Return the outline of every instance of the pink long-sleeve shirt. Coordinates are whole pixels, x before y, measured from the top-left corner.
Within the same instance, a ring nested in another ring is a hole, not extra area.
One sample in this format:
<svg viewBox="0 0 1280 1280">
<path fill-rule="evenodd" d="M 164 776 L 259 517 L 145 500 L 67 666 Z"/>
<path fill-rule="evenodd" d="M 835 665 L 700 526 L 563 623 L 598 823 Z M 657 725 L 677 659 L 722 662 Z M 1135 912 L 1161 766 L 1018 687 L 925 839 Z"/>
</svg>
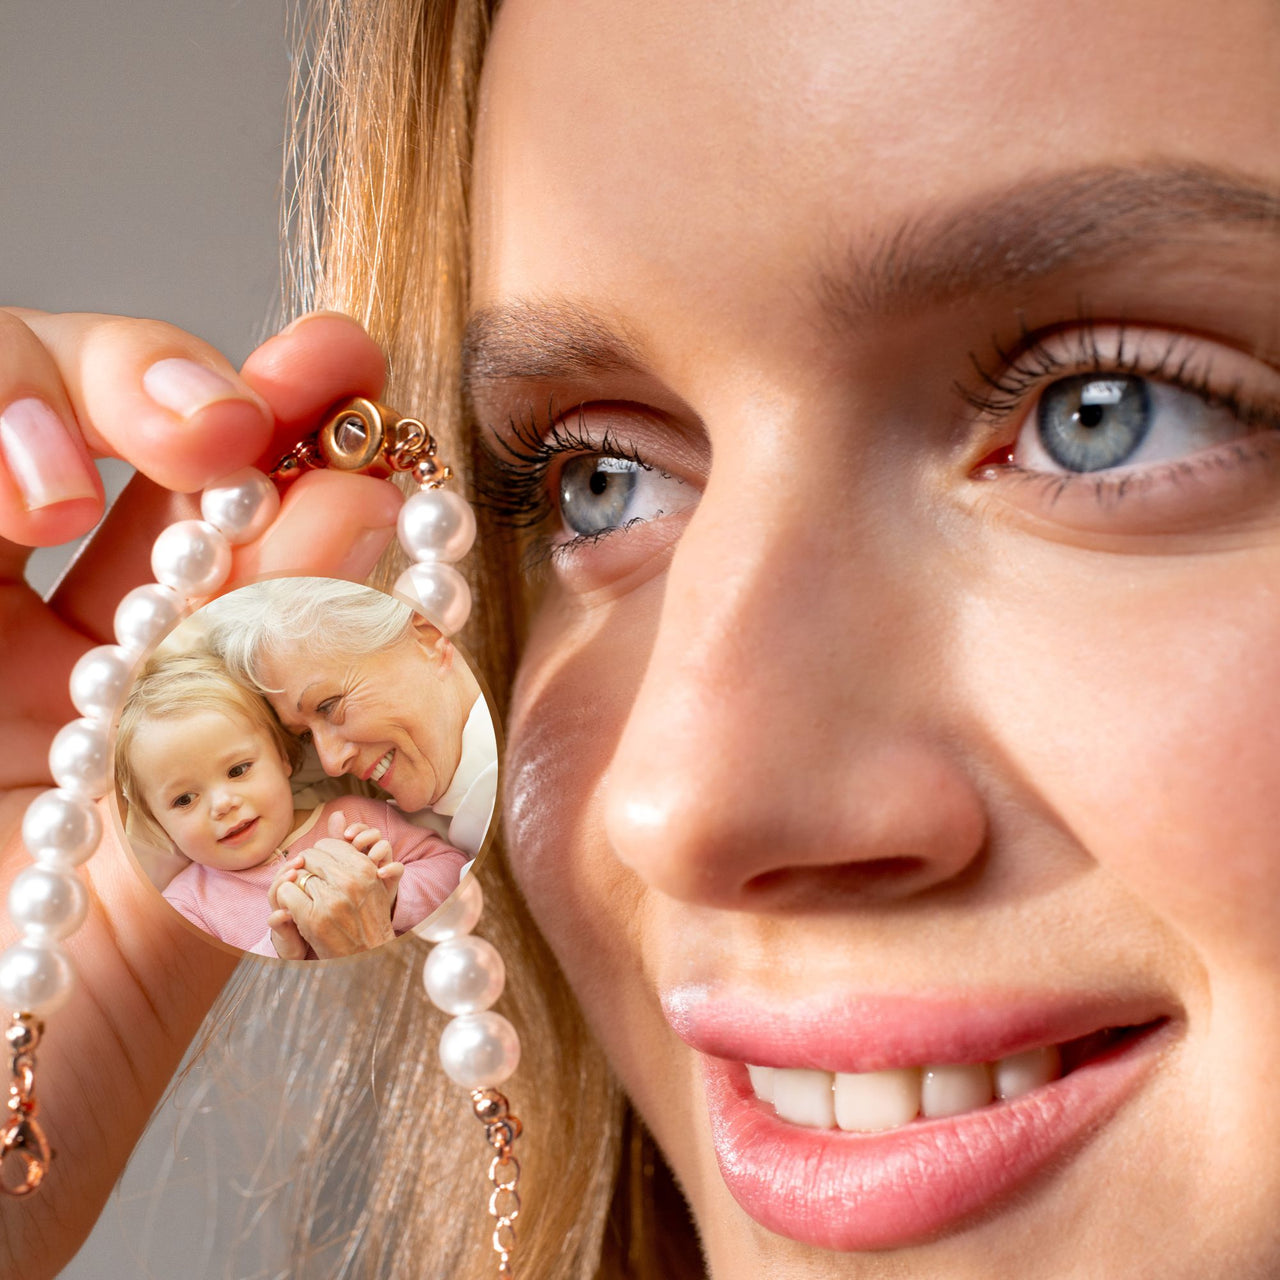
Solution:
<svg viewBox="0 0 1280 1280">
<path fill-rule="evenodd" d="M 340 812 L 346 825 L 358 821 L 378 829 L 391 843 L 395 860 L 404 864 L 391 919 L 396 935 L 406 932 L 433 912 L 456 887 L 465 855 L 445 842 L 437 833 L 409 823 L 400 812 L 385 802 L 357 796 L 345 796 L 321 805 L 318 818 L 284 848 L 285 857 L 306 851 L 327 834 L 330 815 Z M 225 871 L 193 863 L 178 874 L 162 892 L 167 901 L 187 919 L 220 940 L 256 954 L 276 957 L 267 922 L 271 909 L 266 893 L 280 866 L 280 860 L 273 858 L 258 866 L 241 871 Z"/>
</svg>

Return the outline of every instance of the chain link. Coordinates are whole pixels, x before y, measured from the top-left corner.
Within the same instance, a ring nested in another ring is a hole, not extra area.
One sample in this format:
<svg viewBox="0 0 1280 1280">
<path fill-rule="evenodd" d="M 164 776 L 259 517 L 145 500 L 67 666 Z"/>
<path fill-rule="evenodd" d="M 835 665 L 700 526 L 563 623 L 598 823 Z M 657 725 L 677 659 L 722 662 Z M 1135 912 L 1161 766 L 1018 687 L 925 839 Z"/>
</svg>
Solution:
<svg viewBox="0 0 1280 1280">
<path fill-rule="evenodd" d="M 53 1156 L 42 1129 L 35 1118 L 38 1106 L 35 1096 L 35 1051 L 43 1031 L 43 1022 L 28 1013 L 17 1013 L 5 1033 L 5 1040 L 11 1055 L 10 1074 L 6 1107 L 9 1114 L 0 1127 L 0 1192 L 17 1197 L 33 1193 L 42 1181 Z M 8 1175 L 16 1163 L 21 1179 L 13 1183 Z"/>
<path fill-rule="evenodd" d="M 487 1176 L 493 1188 L 488 1199 L 488 1211 L 495 1223 L 492 1235 L 492 1246 L 499 1259 L 497 1275 L 513 1276 L 511 1259 L 516 1245 L 515 1222 L 520 1213 L 521 1201 L 517 1188 L 520 1177 L 520 1165 L 512 1150 L 522 1128 L 519 1118 L 509 1113 L 506 1097 L 492 1088 L 472 1091 L 473 1112 L 485 1127 L 485 1138 L 495 1153 L 489 1164 Z"/>
</svg>

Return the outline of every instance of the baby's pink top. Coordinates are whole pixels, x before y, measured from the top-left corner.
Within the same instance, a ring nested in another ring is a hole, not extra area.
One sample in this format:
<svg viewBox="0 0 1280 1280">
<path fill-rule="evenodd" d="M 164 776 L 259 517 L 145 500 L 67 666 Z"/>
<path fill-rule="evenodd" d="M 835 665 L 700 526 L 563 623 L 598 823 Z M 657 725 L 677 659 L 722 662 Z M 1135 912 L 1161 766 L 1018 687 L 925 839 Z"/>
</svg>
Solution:
<svg viewBox="0 0 1280 1280">
<path fill-rule="evenodd" d="M 283 849 L 286 857 L 309 849 L 328 833 L 328 819 L 334 812 L 342 814 L 345 823 L 361 822 L 378 829 L 391 844 L 395 860 L 405 864 L 393 910 L 392 925 L 397 936 L 407 931 L 434 911 L 458 884 L 459 871 L 467 858 L 435 833 L 413 825 L 388 803 L 357 796 L 347 796 L 322 804 L 318 819 Z M 177 875 L 162 892 L 167 901 L 190 921 L 225 942 L 257 954 L 276 957 L 267 922 L 271 910 L 266 893 L 282 861 L 275 859 L 243 871 L 225 871 L 193 863 Z"/>
</svg>

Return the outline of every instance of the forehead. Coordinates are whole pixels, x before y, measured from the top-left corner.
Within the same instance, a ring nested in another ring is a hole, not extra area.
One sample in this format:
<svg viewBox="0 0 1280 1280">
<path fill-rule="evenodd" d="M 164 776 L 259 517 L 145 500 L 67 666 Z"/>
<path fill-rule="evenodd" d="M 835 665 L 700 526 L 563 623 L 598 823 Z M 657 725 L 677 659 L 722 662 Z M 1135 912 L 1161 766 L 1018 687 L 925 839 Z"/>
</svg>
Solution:
<svg viewBox="0 0 1280 1280">
<path fill-rule="evenodd" d="M 229 707 L 225 711 L 208 709 L 142 721 L 131 751 L 132 762 L 137 772 L 166 777 L 204 767 L 217 767 L 225 751 L 261 747 L 269 741 L 263 729 L 237 710 Z"/>
<path fill-rule="evenodd" d="M 1274 122 L 1280 109 L 1280 7 L 1267 0 L 1226 2 L 1081 0 L 1071 5 L 983 0 L 955 3 L 764 2 L 693 6 L 674 0 L 508 0 L 500 12 L 485 70 L 477 147 L 475 295 L 480 306 L 514 295 L 587 297 L 644 317 L 680 298 L 690 347 L 708 319 L 767 328 L 780 299 L 795 294 L 797 268 L 929 210 L 1066 166 L 1222 161 L 1255 174 L 1276 169 Z"/>
</svg>

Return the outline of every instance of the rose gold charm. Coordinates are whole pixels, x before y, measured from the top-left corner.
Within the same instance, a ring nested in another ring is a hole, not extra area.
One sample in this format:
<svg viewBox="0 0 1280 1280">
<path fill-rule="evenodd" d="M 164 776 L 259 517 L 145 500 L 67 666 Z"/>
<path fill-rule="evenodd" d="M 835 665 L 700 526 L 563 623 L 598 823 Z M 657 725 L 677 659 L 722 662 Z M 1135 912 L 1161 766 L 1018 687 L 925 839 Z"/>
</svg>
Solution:
<svg viewBox="0 0 1280 1280">
<path fill-rule="evenodd" d="M 436 441 L 421 420 L 401 416 L 387 406 L 359 396 L 338 404 L 315 436 L 299 443 L 272 469 L 272 479 L 290 480 L 310 469 L 327 468 L 385 478 L 396 473 L 412 473 L 422 488 L 435 488 L 451 477 L 451 469 L 436 460 Z"/>
<path fill-rule="evenodd" d="M 52 1153 L 41 1127 L 35 1119 L 38 1105 L 34 1097 L 35 1051 L 44 1025 L 30 1014 L 17 1014 L 5 1033 L 5 1039 L 12 1054 L 9 1093 L 7 1104 L 10 1115 L 0 1128 L 0 1192 L 17 1197 L 32 1193 L 39 1187 L 52 1160 Z M 13 1181 L 10 1174 L 16 1164 L 21 1180 Z"/>
</svg>

